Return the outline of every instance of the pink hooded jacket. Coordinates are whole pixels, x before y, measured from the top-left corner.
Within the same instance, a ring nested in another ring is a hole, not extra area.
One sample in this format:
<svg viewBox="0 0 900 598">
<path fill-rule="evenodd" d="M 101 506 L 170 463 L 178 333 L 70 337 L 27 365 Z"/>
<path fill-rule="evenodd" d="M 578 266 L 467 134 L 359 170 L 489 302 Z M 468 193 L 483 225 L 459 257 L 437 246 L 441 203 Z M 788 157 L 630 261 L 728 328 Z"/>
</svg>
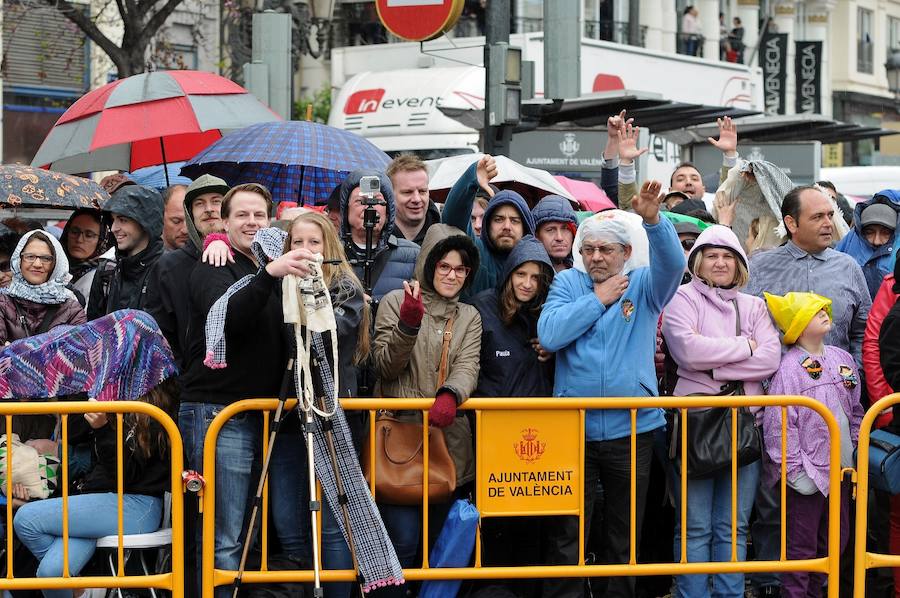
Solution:
<svg viewBox="0 0 900 598">
<path fill-rule="evenodd" d="M 665 309 L 662 329 L 670 354 L 677 365 L 678 380 L 674 393 L 677 397 L 695 394 L 717 395 L 726 383 L 733 381 L 743 381 L 746 395 L 763 395 L 762 381 L 770 377 L 778 369 L 781 356 L 781 342 L 763 300 L 741 292 L 736 288 L 725 289 L 710 286 L 696 276 L 690 283 L 681 286 L 672 300 Z M 697 253 L 705 247 L 715 246 L 730 249 L 745 266 L 749 262 L 737 238 L 729 228 L 716 225 L 705 229 L 698 238 L 688 259 L 689 265 Z M 736 335 L 735 301 L 740 313 L 740 336 Z M 758 344 L 751 355 L 750 338 Z"/>
</svg>

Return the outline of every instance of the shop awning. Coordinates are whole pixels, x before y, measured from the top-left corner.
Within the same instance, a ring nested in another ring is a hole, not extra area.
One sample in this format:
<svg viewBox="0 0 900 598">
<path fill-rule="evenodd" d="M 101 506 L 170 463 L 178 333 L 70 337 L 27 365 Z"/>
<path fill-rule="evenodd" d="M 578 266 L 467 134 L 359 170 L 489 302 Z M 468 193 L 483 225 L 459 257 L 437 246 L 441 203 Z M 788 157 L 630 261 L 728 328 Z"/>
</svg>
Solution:
<svg viewBox="0 0 900 598">
<path fill-rule="evenodd" d="M 715 123 L 717 118 L 728 116 L 735 118 L 758 114 L 754 111 L 737 108 L 696 104 L 671 101 L 656 93 L 627 90 L 612 91 L 587 94 L 578 98 L 558 101 L 539 99 L 526 100 L 522 104 L 522 121 L 517 130 L 529 130 L 567 123 L 580 127 L 605 126 L 608 117 L 625 109 L 629 117 L 634 117 L 637 124 L 656 133 L 660 133 L 706 123 Z M 450 108 L 440 108 L 444 114 L 471 128 L 479 129 L 483 127 L 483 110 L 465 110 Z"/>
<path fill-rule="evenodd" d="M 849 142 L 897 134 L 899 131 L 836 121 L 824 116 L 813 114 L 799 114 L 797 115 L 778 115 L 774 116 L 762 115 L 744 117 L 735 120 L 741 142 L 820 141 L 825 144 L 841 142 Z M 673 142 L 683 145 L 705 142 L 708 137 L 717 135 L 717 126 L 713 123 L 688 127 L 666 132 L 665 137 Z"/>
</svg>

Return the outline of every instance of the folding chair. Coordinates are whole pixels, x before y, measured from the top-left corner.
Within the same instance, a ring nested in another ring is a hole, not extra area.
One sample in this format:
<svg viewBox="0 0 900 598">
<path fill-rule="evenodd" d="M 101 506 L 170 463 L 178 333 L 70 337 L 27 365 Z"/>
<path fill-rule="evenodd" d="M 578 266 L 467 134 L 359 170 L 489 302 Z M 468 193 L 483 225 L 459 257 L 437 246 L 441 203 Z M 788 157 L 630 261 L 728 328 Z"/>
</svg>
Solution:
<svg viewBox="0 0 900 598">
<path fill-rule="evenodd" d="M 124 561 L 127 563 L 132 551 L 138 551 L 142 568 L 144 575 L 150 575 L 149 569 L 145 556 L 147 550 L 157 550 L 171 545 L 172 541 L 171 514 L 171 492 L 166 492 L 164 498 L 164 511 L 160 529 L 154 532 L 141 534 L 123 534 Z M 117 576 L 116 558 L 118 543 L 118 534 L 102 537 L 97 540 L 97 549 L 108 550 L 108 562 L 112 576 Z M 155 588 L 148 588 L 153 598 L 158 598 Z M 119 598 L 123 598 L 121 588 L 115 588 Z"/>
</svg>

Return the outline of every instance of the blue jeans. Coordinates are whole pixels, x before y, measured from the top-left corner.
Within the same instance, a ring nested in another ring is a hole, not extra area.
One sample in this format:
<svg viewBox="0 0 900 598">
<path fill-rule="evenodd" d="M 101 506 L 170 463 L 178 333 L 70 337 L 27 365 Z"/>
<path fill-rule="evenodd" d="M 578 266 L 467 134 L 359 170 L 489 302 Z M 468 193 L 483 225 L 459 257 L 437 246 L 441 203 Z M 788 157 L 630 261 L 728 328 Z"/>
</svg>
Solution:
<svg viewBox="0 0 900 598">
<path fill-rule="evenodd" d="M 216 446 L 215 567 L 227 570 L 237 570 L 240 561 L 247 510 L 251 496 L 252 474 L 258 467 L 261 444 L 261 418 L 257 413 L 245 412 L 234 416 L 221 428 Z M 202 458 L 206 432 L 213 419 L 223 409 L 222 405 L 189 402 L 181 404 L 179 411 L 179 428 L 183 436 L 189 467 L 202 472 Z M 223 597 L 230 595 L 228 586 L 219 586 L 215 595 Z M 201 526 L 197 538 L 198 563 L 202 562 L 200 557 L 202 530 Z"/>
<path fill-rule="evenodd" d="M 352 557 L 347 543 L 333 514 L 327 499 L 323 496 L 321 513 L 322 521 L 322 560 L 324 569 L 335 570 L 353 569 Z M 354 584 L 349 582 L 323 584 L 324 598 L 349 598 Z"/>
<path fill-rule="evenodd" d="M 243 412 L 229 419 L 219 432 L 216 450 L 215 567 L 227 570 L 236 570 L 240 562 L 249 507 L 256 489 L 262 454 L 262 418 L 257 412 Z M 300 559 L 309 558 L 309 526 L 307 522 L 308 494 L 303 441 L 298 435 L 282 433 L 276 439 L 270 471 L 271 505 L 276 521 L 276 532 L 285 552 Z M 188 462 L 191 468 L 202 471 L 202 459 L 206 432 L 211 422 L 223 409 L 222 405 L 186 402 L 181 404 L 179 412 L 179 428 L 182 434 Z M 220 586 L 215 594 L 230 597 L 230 587 Z M 199 564 L 202 531 L 198 529 L 197 550 Z"/>
<path fill-rule="evenodd" d="M 20 507 L 14 519 L 15 532 L 23 543 L 39 561 L 36 577 L 61 577 L 63 569 L 62 510 L 62 498 L 33 501 Z M 97 538 L 118 533 L 118 518 L 117 495 L 113 493 L 100 493 L 69 496 L 69 571 L 73 576 L 78 574 L 94 553 Z M 123 498 L 123 530 L 125 534 L 151 533 L 159 529 L 164 501 L 159 497 L 125 494 Z M 46 598 L 71 598 L 72 590 L 42 590 Z"/>
<path fill-rule="evenodd" d="M 397 554 L 401 567 L 405 569 L 414 567 L 421 539 L 422 507 L 415 506 L 378 504 L 383 522 Z M 399 598 L 406 595 L 406 585 L 401 586 L 389 586 L 379 590 L 379 595 L 390 598 Z M 434 523 L 429 520 L 429 528 Z M 443 520 L 436 524 L 442 526 Z"/>
<path fill-rule="evenodd" d="M 269 485 L 270 493 L 270 504 L 272 509 L 275 529 L 282 551 L 294 559 L 312 566 L 312 561 L 310 529 L 308 467 L 305 439 L 295 430 L 283 430 L 277 435 L 270 465 Z"/>
<path fill-rule="evenodd" d="M 731 468 L 729 467 L 714 477 L 702 479 L 689 479 L 687 485 L 687 562 L 726 562 L 731 560 Z M 676 575 L 676 595 L 685 598 L 729 597 L 738 598 L 744 596 L 744 574 L 713 574 L 711 591 L 708 575 Z M 736 540 L 737 560 L 746 560 L 746 542 L 749 519 L 760 478 L 761 462 L 757 461 L 738 469 Z M 676 505 L 676 517 L 674 551 L 676 561 L 680 560 L 681 489 L 680 471 L 676 471 L 674 478 Z"/>
</svg>

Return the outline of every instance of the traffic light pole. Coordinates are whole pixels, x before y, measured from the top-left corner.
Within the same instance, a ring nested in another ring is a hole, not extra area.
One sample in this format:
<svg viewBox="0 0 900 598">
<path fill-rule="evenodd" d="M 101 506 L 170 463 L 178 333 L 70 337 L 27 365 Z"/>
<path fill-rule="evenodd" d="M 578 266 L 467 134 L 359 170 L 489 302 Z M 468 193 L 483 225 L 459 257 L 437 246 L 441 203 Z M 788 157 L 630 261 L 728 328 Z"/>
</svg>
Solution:
<svg viewBox="0 0 900 598">
<path fill-rule="evenodd" d="M 484 152 L 493 155 L 509 155 L 509 148 L 513 129 L 512 125 L 501 124 L 495 125 L 491 124 L 490 108 L 491 80 L 489 51 L 492 44 L 499 43 L 508 43 L 510 38 L 510 0 L 489 0 L 486 4 L 485 33 L 486 39 L 484 52 L 485 80 L 485 102 L 483 135 L 484 143 Z"/>
</svg>

